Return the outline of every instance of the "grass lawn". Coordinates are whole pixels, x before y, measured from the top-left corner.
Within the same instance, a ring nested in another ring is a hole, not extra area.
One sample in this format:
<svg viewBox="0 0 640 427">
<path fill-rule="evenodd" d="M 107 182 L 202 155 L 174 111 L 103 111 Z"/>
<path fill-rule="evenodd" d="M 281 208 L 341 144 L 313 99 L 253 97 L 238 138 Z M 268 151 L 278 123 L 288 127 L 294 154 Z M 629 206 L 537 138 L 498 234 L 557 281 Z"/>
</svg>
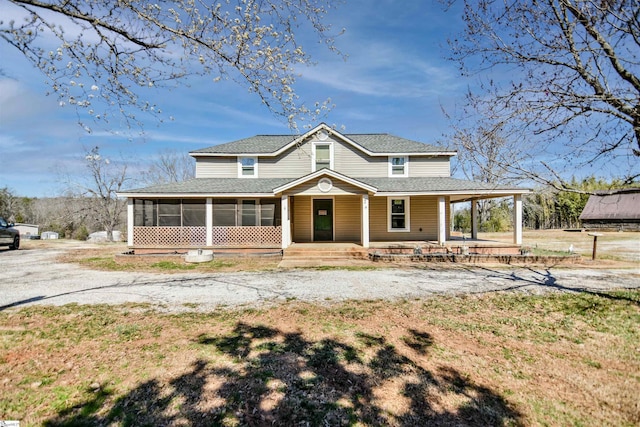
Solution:
<svg viewBox="0 0 640 427">
<path fill-rule="evenodd" d="M 573 248 L 574 253 L 581 255 L 587 263 L 591 262 L 594 238 L 588 232 L 577 230 L 573 231 L 557 230 L 524 230 L 523 235 L 523 245 L 541 251 L 548 251 L 558 253 L 568 253 L 569 247 Z M 632 261 L 637 268 L 640 259 L 640 232 L 624 232 L 606 231 L 599 234 L 597 245 L 597 259 L 595 264 L 616 261 Z M 512 232 L 500 233 L 479 233 L 479 239 L 492 240 L 506 242 L 512 242 Z"/>
<path fill-rule="evenodd" d="M 541 296 L 505 293 L 463 297 L 442 296 L 417 300 L 332 303 L 314 305 L 294 301 L 272 308 L 173 314 L 152 311 L 146 306 L 93 306 L 31 307 L 0 312 L 0 420 L 21 420 L 21 427 L 33 425 L 61 426 L 66 425 L 332 425 L 585 425 L 631 426 L 640 424 L 640 291 L 620 291 L 603 294 L 567 293 Z"/>
</svg>

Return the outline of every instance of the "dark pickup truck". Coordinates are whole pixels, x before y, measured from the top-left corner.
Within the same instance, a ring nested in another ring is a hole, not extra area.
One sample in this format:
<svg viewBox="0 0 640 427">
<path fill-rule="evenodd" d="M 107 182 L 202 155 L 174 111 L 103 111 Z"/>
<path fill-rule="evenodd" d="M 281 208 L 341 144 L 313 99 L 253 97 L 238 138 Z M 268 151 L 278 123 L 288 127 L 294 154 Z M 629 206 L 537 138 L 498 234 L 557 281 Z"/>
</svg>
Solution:
<svg viewBox="0 0 640 427">
<path fill-rule="evenodd" d="M 0 246 L 9 246 L 10 249 L 15 250 L 19 249 L 20 243 L 20 235 L 17 229 L 13 228 L 13 224 L 7 223 L 4 218 L 0 217 Z"/>
</svg>

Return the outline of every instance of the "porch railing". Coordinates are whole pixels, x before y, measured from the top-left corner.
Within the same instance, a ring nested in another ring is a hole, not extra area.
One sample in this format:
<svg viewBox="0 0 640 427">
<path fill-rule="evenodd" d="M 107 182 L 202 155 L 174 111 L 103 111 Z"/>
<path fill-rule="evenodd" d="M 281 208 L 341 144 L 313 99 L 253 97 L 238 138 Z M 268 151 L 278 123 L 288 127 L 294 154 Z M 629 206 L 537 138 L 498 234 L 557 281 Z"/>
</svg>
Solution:
<svg viewBox="0 0 640 427">
<path fill-rule="evenodd" d="M 207 228 L 203 226 L 193 227 L 140 226 L 133 226 L 133 245 L 140 247 L 155 247 L 159 248 L 170 247 L 207 247 Z M 281 246 L 281 226 L 250 226 L 228 227 L 215 226 L 211 229 L 213 246 L 258 247 Z"/>
</svg>

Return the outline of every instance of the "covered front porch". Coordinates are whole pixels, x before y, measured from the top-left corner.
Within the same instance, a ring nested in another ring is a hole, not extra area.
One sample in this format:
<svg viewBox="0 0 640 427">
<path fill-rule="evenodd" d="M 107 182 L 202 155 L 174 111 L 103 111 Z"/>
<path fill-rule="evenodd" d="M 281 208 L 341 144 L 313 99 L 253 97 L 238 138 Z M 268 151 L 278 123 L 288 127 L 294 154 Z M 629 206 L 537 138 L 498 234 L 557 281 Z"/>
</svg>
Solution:
<svg viewBox="0 0 640 427">
<path fill-rule="evenodd" d="M 474 248 L 480 252 L 490 252 L 493 246 L 506 246 L 478 240 L 477 220 L 472 221 L 473 225 L 469 239 L 457 238 L 450 230 L 451 196 L 427 196 L 377 197 L 366 194 L 343 194 L 327 196 L 283 194 L 280 199 L 262 199 L 263 206 L 251 198 L 249 203 L 244 199 L 219 199 L 207 198 L 195 203 L 191 200 L 175 203 L 183 211 L 175 216 L 176 225 L 159 225 L 160 221 L 170 222 L 158 214 L 165 205 L 163 201 L 158 202 L 152 214 L 160 220 L 148 224 L 139 219 L 145 205 L 129 199 L 128 244 L 132 249 L 191 249 L 195 248 L 258 249 L 286 249 L 295 244 L 347 243 L 386 252 L 409 252 L 418 248 L 421 253 L 439 252 L 446 248 Z M 514 220 L 512 246 L 522 245 L 522 204 L 520 195 L 514 195 Z M 236 221 L 236 225 L 218 225 L 223 214 Z M 254 225 L 242 225 L 240 221 L 250 222 Z M 276 206 L 280 208 L 277 216 L 273 211 Z"/>
<path fill-rule="evenodd" d="M 529 190 L 514 188 L 497 188 L 445 177 L 407 178 L 352 178 L 329 169 L 322 169 L 298 179 L 262 183 L 258 180 L 232 180 L 237 185 L 251 183 L 248 188 L 256 191 L 213 193 L 201 190 L 218 184 L 214 181 L 202 185 L 197 179 L 165 193 L 149 192 L 125 193 L 128 198 L 128 245 L 133 249 L 186 249 L 193 248 L 286 249 L 295 243 L 336 242 L 355 243 L 366 249 L 372 248 L 380 250 L 379 244 L 389 247 L 416 249 L 416 242 L 422 242 L 418 250 L 423 252 L 438 251 L 452 245 L 451 222 L 452 203 L 472 201 L 472 215 L 471 240 L 477 240 L 478 235 L 476 202 L 483 199 L 513 197 L 513 245 L 522 245 L 522 195 Z"/>
</svg>

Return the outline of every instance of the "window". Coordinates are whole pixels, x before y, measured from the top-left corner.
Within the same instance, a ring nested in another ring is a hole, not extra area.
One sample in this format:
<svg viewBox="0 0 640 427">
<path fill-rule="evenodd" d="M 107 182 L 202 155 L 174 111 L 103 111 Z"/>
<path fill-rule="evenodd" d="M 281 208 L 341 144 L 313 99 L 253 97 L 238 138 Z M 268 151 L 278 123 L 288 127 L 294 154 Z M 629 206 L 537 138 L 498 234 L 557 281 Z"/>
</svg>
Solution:
<svg viewBox="0 0 640 427">
<path fill-rule="evenodd" d="M 393 157 L 389 156 L 389 177 L 408 177 L 408 156 L 403 156 Z"/>
<path fill-rule="evenodd" d="M 409 213 L 410 211 L 409 202 L 409 198 L 389 198 L 389 206 L 388 211 L 389 215 L 388 220 L 388 232 L 403 231 L 410 231 Z"/>
<path fill-rule="evenodd" d="M 314 172 L 323 168 L 332 169 L 332 148 L 331 144 L 314 144 Z"/>
<path fill-rule="evenodd" d="M 236 199 L 213 199 L 213 226 L 236 226 Z"/>
<path fill-rule="evenodd" d="M 134 226 L 157 226 L 157 204 L 155 200 L 135 199 L 134 204 Z"/>
<path fill-rule="evenodd" d="M 204 199 L 200 200 L 193 199 L 183 199 L 182 204 L 182 226 L 206 226 L 206 202 Z"/>
<path fill-rule="evenodd" d="M 181 208 L 179 199 L 168 199 L 164 200 L 159 200 L 158 205 L 158 226 L 181 226 Z"/>
<path fill-rule="evenodd" d="M 204 199 L 136 199 L 134 202 L 134 226 L 204 226 L 206 214 L 206 203 Z"/>
<path fill-rule="evenodd" d="M 280 199 L 260 199 L 260 225 L 265 226 L 276 226 L 280 225 L 280 218 L 281 210 Z"/>
<path fill-rule="evenodd" d="M 245 226 L 256 226 L 257 224 L 258 214 L 256 200 L 241 200 L 241 210 L 238 225 Z"/>
<path fill-rule="evenodd" d="M 273 226 L 280 225 L 281 220 L 280 217 L 280 199 L 213 199 L 213 226 Z"/>
<path fill-rule="evenodd" d="M 241 178 L 253 178 L 257 177 L 257 157 L 238 157 L 238 176 Z"/>
</svg>

